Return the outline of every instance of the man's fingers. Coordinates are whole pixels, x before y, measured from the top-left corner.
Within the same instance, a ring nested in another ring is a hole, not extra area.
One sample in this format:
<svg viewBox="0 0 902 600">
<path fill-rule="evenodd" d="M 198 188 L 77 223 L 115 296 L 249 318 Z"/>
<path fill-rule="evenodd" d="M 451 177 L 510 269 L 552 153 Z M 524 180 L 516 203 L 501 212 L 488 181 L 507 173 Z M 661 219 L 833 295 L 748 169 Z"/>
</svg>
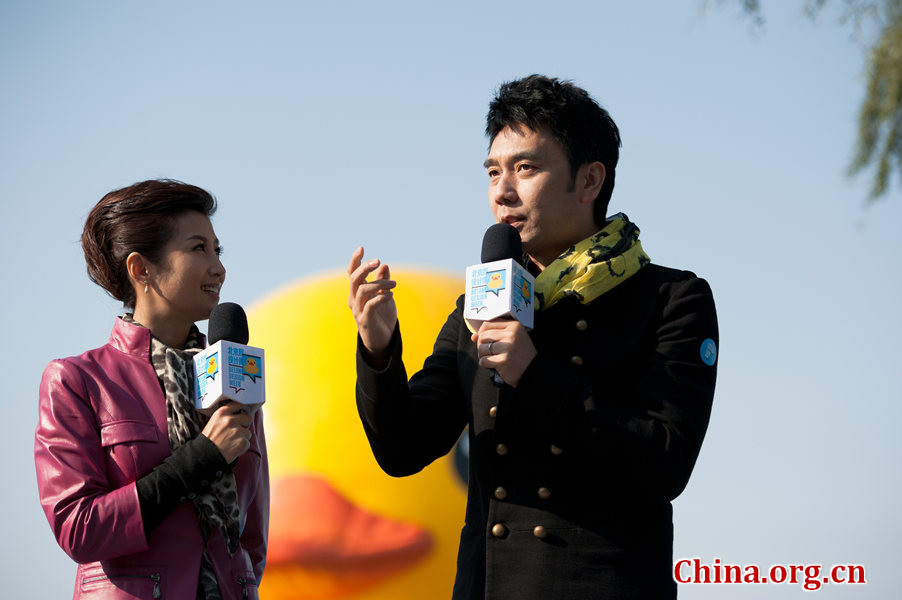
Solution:
<svg viewBox="0 0 902 600">
<path fill-rule="evenodd" d="M 389 290 L 386 290 L 369 298 L 362 306 L 360 311 L 364 320 L 369 320 L 373 312 L 377 311 L 382 305 L 391 301 L 393 297 L 393 293 Z"/>
<path fill-rule="evenodd" d="M 388 265 L 380 263 L 379 259 L 373 259 L 359 265 L 350 275 L 351 285 L 351 292 L 354 296 L 361 287 L 372 286 L 376 286 L 380 289 L 387 287 L 394 287 L 395 282 L 389 279 L 390 273 Z M 376 271 L 375 277 L 373 281 L 367 281 L 366 278 L 374 271 Z"/>
<path fill-rule="evenodd" d="M 487 368 L 496 368 L 505 362 L 496 355 L 488 355 L 480 357 L 478 362 L 480 367 Z"/>
<path fill-rule="evenodd" d="M 348 266 L 347 273 L 349 277 L 349 294 L 348 305 L 353 311 L 355 298 L 357 291 L 356 286 L 351 275 L 360 267 L 364 251 L 363 247 L 359 246 L 352 254 L 352 256 Z"/>
<path fill-rule="evenodd" d="M 491 330 L 506 329 L 515 327 L 519 322 L 515 320 L 507 319 L 498 319 L 494 320 L 483 321 L 478 331 L 480 334 L 486 331 Z"/>
<path fill-rule="evenodd" d="M 360 266 L 364 252 L 364 248 L 360 246 L 353 252 L 347 271 L 347 273 L 349 276 Z"/>
<path fill-rule="evenodd" d="M 355 259 L 359 253 L 355 251 L 355 257 L 349 265 L 349 269 L 355 267 L 349 276 L 350 281 L 349 306 L 355 313 L 362 309 L 365 304 L 374 296 L 394 287 L 397 283 L 387 278 L 391 275 L 388 266 L 380 263 L 379 259 L 374 259 L 362 263 Z M 365 280 L 373 271 L 376 271 L 376 277 L 374 281 Z"/>
<path fill-rule="evenodd" d="M 383 263 L 379 267 L 376 272 L 375 279 L 378 280 L 390 280 L 390 270 L 388 265 Z"/>
<path fill-rule="evenodd" d="M 479 357 L 498 356 L 505 355 L 507 351 L 511 349 L 511 344 L 500 340 L 480 340 L 477 346 L 477 353 Z"/>
<path fill-rule="evenodd" d="M 385 290 L 389 290 L 397 286 L 397 282 L 389 279 L 377 279 L 370 282 L 366 282 L 359 287 L 359 289 L 363 289 L 366 293 L 376 294 Z"/>
<path fill-rule="evenodd" d="M 391 289 L 396 286 L 396 282 L 391 280 L 376 280 L 378 281 L 368 282 L 358 287 L 356 295 L 353 299 L 351 307 L 355 314 L 359 313 L 365 310 L 370 303 L 385 296 L 391 297 Z"/>
<path fill-rule="evenodd" d="M 353 270 L 349 276 L 351 281 L 352 291 L 356 287 L 366 282 L 366 279 L 372 271 L 376 270 L 379 267 L 380 263 L 379 259 L 372 259 L 368 261 L 362 262 Z"/>
<path fill-rule="evenodd" d="M 398 284 L 390 278 L 390 269 L 388 265 L 383 263 L 378 259 L 373 259 L 363 262 L 364 249 L 361 245 L 353 253 L 347 269 L 350 282 L 348 305 L 356 316 L 365 311 L 369 312 L 368 307 L 376 299 L 381 299 L 375 305 L 383 304 L 392 297 L 390 291 Z M 371 281 L 367 281 L 367 277 L 372 273 L 375 278 Z"/>
</svg>

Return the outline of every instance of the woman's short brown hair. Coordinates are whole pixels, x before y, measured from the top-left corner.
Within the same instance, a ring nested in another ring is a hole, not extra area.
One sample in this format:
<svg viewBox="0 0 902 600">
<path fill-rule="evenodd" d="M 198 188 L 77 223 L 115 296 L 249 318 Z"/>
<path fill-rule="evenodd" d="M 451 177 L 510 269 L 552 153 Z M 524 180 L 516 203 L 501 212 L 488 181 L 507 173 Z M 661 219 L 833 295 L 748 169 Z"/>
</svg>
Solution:
<svg viewBox="0 0 902 600">
<path fill-rule="evenodd" d="M 135 307 L 136 295 L 126 270 L 126 258 L 133 252 L 137 252 L 155 264 L 162 258 L 164 248 L 175 232 L 175 219 L 186 211 L 197 211 L 209 217 L 216 212 L 216 200 L 210 193 L 199 187 L 168 179 L 143 181 L 108 193 L 93 208 L 87 218 L 81 240 L 90 279 L 105 289 L 114 298 L 123 302 L 126 307 Z"/>
</svg>

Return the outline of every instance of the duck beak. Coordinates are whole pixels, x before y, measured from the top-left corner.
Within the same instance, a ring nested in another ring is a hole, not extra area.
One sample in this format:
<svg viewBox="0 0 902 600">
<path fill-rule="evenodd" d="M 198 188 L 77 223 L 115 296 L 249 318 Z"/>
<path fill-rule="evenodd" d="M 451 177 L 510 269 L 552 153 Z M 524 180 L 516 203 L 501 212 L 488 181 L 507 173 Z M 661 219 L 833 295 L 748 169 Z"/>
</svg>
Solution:
<svg viewBox="0 0 902 600">
<path fill-rule="evenodd" d="M 283 597 L 298 600 L 343 598 L 366 589 L 411 567 L 428 556 L 433 548 L 433 537 L 420 526 L 372 513 L 354 504 L 322 477 L 303 473 L 274 480 L 272 485 L 266 577 L 262 586 L 268 590 L 275 586 L 291 592 Z"/>
</svg>

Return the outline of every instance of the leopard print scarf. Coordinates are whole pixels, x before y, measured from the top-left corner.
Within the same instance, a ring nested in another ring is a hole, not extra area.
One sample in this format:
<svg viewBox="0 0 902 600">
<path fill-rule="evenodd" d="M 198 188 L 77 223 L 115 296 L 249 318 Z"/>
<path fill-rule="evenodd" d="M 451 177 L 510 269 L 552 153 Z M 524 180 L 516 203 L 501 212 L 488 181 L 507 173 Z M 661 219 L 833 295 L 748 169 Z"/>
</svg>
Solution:
<svg viewBox="0 0 902 600">
<path fill-rule="evenodd" d="M 170 446 L 173 450 L 196 437 L 203 429 L 209 418 L 195 410 L 192 384 L 194 377 L 193 356 L 203 348 L 203 338 L 196 326 L 192 326 L 184 349 L 177 349 L 167 346 L 155 337 L 151 335 L 151 361 L 163 388 L 166 401 L 169 438 Z M 234 556 L 238 549 L 240 538 L 239 524 L 240 512 L 237 496 L 237 486 L 234 473 L 228 472 L 210 484 L 210 492 L 196 495 L 192 500 L 204 539 L 208 539 L 213 527 L 218 527 L 226 541 L 230 556 Z M 131 314 L 126 314 L 122 319 L 138 325 Z"/>
</svg>

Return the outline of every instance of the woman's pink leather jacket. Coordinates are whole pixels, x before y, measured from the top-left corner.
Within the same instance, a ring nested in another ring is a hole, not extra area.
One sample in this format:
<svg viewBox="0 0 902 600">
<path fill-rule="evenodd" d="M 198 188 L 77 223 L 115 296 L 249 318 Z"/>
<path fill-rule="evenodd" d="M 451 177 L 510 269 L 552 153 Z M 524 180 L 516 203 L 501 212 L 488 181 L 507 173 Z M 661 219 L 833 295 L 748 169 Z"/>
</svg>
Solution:
<svg viewBox="0 0 902 600">
<path fill-rule="evenodd" d="M 107 345 L 75 357 L 53 361 L 45 370 L 40 387 L 40 412 L 35 438 L 35 458 L 40 500 L 58 543 L 78 565 L 74 598 L 194 600 L 196 593 L 201 556 L 205 546 L 191 502 L 185 501 L 146 537 L 135 482 L 170 455 L 165 398 L 150 360 L 150 330 L 117 319 Z M 268 466 L 261 410 L 255 412 L 250 450 L 240 457 L 235 468 L 241 514 L 241 548 L 230 559 L 224 539 L 215 527 L 206 545 L 224 600 L 258 597 L 257 587 L 265 565 L 269 504 Z"/>
</svg>

